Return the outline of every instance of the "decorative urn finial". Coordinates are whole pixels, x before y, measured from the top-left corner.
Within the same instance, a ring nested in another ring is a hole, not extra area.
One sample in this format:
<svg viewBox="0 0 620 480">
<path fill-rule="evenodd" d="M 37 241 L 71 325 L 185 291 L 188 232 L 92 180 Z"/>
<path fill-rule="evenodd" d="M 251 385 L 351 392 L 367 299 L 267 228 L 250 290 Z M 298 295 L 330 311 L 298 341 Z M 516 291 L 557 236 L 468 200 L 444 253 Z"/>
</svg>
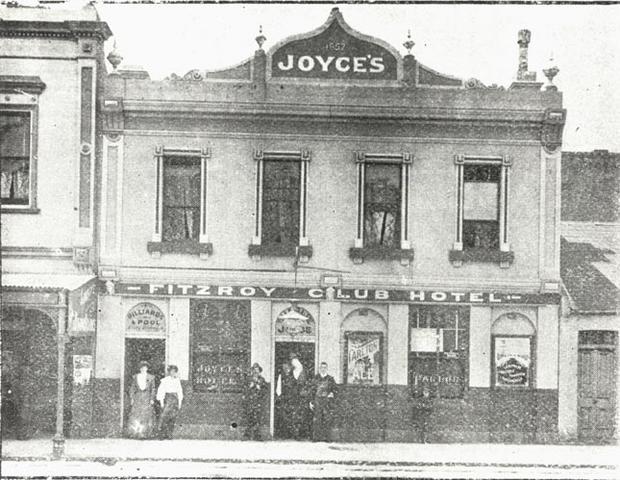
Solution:
<svg viewBox="0 0 620 480">
<path fill-rule="evenodd" d="M 266 40 L 266 38 L 263 34 L 262 24 L 259 27 L 259 34 L 255 39 L 258 45 L 261 50 L 263 45 Z"/>
<path fill-rule="evenodd" d="M 554 85 L 553 82 L 554 77 L 558 74 L 560 70 L 554 63 L 553 51 L 549 59 L 547 68 L 543 69 L 543 72 L 546 77 L 548 81 L 547 85 L 545 86 L 545 90 L 549 90 L 556 91 L 558 87 Z"/>
<path fill-rule="evenodd" d="M 411 55 L 411 51 L 415 44 L 411 37 L 411 30 L 408 30 L 407 39 L 403 44 L 403 45 L 407 51 L 407 55 Z"/>
<path fill-rule="evenodd" d="M 122 62 L 123 58 L 120 54 L 117 48 L 117 43 L 115 39 L 112 51 L 108 54 L 107 59 L 109 61 L 113 68 L 113 72 L 110 73 L 113 74 L 118 74 L 118 73 L 117 69 L 121 62 Z"/>
</svg>

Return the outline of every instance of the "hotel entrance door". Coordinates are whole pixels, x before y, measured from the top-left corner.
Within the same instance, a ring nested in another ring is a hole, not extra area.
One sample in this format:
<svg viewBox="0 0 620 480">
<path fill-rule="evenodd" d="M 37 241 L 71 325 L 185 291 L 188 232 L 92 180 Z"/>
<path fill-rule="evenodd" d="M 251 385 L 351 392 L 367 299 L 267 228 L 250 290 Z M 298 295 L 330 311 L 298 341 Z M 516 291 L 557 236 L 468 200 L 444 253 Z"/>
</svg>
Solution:
<svg viewBox="0 0 620 480">
<path fill-rule="evenodd" d="M 301 402 L 297 406 L 299 410 L 295 411 L 296 406 L 292 404 L 292 399 L 286 397 L 286 393 L 280 397 L 276 396 L 275 405 L 274 432 L 275 437 L 280 439 L 293 438 L 293 423 L 298 420 L 302 425 L 300 431 L 302 439 L 309 439 L 311 435 L 311 413 L 307 404 L 309 402 Z M 277 388 L 278 382 L 278 378 L 282 373 L 283 370 L 282 365 L 290 361 L 290 355 L 295 353 L 303 366 L 307 383 L 311 381 L 314 375 L 315 357 L 315 344 L 307 342 L 276 342 L 275 347 L 274 384 Z M 299 414 L 299 418 L 294 417 Z"/>
</svg>

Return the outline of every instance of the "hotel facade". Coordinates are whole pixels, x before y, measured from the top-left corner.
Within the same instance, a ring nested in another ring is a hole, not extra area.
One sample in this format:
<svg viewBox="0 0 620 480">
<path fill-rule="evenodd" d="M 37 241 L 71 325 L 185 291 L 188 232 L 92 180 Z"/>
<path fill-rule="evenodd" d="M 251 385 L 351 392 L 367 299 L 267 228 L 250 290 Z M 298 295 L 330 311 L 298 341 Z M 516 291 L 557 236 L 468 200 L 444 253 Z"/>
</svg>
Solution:
<svg viewBox="0 0 620 480">
<path fill-rule="evenodd" d="M 127 408 L 127 382 L 141 359 L 148 359 L 159 376 L 167 364 L 178 365 L 186 396 L 175 435 L 194 438 L 240 438 L 244 430 L 243 381 L 251 364 L 258 361 L 270 386 L 291 352 L 297 353 L 311 375 L 324 360 L 338 384 L 331 438 L 335 441 L 490 441 L 547 442 L 557 439 L 558 410 L 560 150 L 565 113 L 561 95 L 551 83 L 544 88 L 527 66 L 529 31 L 519 32 L 517 80 L 507 89 L 441 74 L 378 39 L 354 31 L 334 8 L 325 23 L 314 31 L 283 40 L 265 51 L 263 34 L 256 38 L 259 48 L 245 61 L 222 71 L 195 70 L 155 82 L 141 68 L 116 68 L 121 60 L 115 51 L 109 57 L 115 68 L 107 77 L 102 104 L 102 188 L 98 275 L 106 288 L 99 298 L 93 383 L 94 395 L 107 403 L 93 418 L 93 435 L 121 435 Z M 263 433 L 278 438 L 282 431 L 273 387 L 263 415 Z"/>
</svg>

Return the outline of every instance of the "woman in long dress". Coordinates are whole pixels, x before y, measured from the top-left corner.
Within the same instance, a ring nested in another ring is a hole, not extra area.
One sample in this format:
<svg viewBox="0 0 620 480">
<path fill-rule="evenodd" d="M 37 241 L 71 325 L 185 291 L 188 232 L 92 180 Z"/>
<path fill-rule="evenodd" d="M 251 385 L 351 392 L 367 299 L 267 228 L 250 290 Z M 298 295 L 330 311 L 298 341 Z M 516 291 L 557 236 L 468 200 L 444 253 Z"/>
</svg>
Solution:
<svg viewBox="0 0 620 480">
<path fill-rule="evenodd" d="M 132 438 L 140 438 L 138 439 L 150 438 L 153 434 L 155 423 L 154 406 L 156 394 L 155 379 L 153 375 L 148 373 L 149 363 L 141 360 L 139 373 L 133 375 L 129 392 L 130 402 L 130 411 L 127 426 L 127 435 Z"/>
</svg>

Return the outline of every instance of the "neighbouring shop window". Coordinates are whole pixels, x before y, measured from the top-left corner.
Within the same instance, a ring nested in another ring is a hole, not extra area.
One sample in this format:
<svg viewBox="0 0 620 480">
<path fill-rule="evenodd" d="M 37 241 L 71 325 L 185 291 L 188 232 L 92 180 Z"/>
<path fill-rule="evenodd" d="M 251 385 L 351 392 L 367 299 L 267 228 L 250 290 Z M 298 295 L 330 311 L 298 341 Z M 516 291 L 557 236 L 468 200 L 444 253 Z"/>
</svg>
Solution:
<svg viewBox="0 0 620 480">
<path fill-rule="evenodd" d="M 530 387 L 532 383 L 532 337 L 515 337 L 493 336 L 493 345 L 494 353 L 493 357 L 494 369 L 494 385 L 497 387 Z"/>
<path fill-rule="evenodd" d="M 400 164 L 390 164 L 366 163 L 364 179 L 364 238 L 364 247 L 379 247 L 400 248 L 401 208 L 401 172 L 402 168 Z"/>
<path fill-rule="evenodd" d="M 413 395 L 447 398 L 458 398 L 462 397 L 466 381 L 468 369 L 469 323 L 469 309 L 466 307 L 411 305 L 409 311 L 410 336 L 409 341 L 409 380 Z"/>
<path fill-rule="evenodd" d="M 263 164 L 262 210 L 262 232 L 261 245 L 298 245 L 300 234 L 299 228 L 300 224 L 300 191 L 301 161 L 271 160 L 264 159 Z"/>
<path fill-rule="evenodd" d="M 31 148 L 31 112 L 23 111 L 0 111 L 0 192 L 3 205 L 26 206 L 30 204 Z"/>
<path fill-rule="evenodd" d="M 199 240 L 200 226 L 201 163 L 200 157 L 164 157 L 163 180 L 162 227 L 162 241 L 168 241 Z"/>
<path fill-rule="evenodd" d="M 375 332 L 345 332 L 345 383 L 352 385 L 380 385 L 383 383 L 382 378 L 384 351 L 383 350 L 383 334 Z"/>
<path fill-rule="evenodd" d="M 214 393 L 239 393 L 243 391 L 244 381 L 250 366 L 250 344 L 251 330 L 249 301 L 213 301 L 191 300 L 191 380 L 194 391 Z"/>
<path fill-rule="evenodd" d="M 477 248 L 488 249 L 499 249 L 499 230 L 500 226 L 499 215 L 499 201 L 501 165 L 491 165 L 465 164 L 463 170 L 463 249 Z"/>
<path fill-rule="evenodd" d="M 384 340 L 387 333 L 386 323 L 383 317 L 373 309 L 367 308 L 361 308 L 353 311 L 346 316 L 342 324 L 342 339 L 343 383 L 350 385 L 367 386 L 377 386 L 385 383 L 386 360 L 386 353 Z"/>
</svg>

